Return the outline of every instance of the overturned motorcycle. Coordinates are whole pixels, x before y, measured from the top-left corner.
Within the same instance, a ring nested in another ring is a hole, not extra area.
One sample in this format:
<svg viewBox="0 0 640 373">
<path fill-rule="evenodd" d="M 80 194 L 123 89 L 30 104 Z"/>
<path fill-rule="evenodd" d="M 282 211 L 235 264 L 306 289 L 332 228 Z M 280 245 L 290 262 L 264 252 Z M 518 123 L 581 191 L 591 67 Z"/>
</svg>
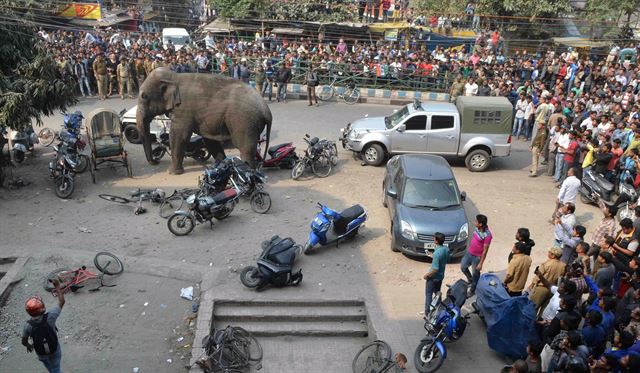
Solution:
<svg viewBox="0 0 640 373">
<path fill-rule="evenodd" d="M 262 243 L 262 253 L 259 258 L 256 266 L 247 266 L 241 272 L 240 278 L 244 286 L 251 288 L 255 288 L 259 291 L 264 289 L 268 285 L 279 287 L 291 285 L 296 286 L 302 281 L 303 276 L 301 270 L 293 273 L 293 265 L 302 248 L 290 238 L 283 239 L 276 235 L 269 240 Z"/>
</svg>

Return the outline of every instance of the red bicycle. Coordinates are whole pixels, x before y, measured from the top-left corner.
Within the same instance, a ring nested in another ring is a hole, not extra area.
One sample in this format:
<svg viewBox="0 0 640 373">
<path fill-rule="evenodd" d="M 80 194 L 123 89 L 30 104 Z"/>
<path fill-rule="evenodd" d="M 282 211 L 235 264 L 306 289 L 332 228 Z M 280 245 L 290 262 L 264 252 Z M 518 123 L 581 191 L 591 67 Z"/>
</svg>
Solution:
<svg viewBox="0 0 640 373">
<path fill-rule="evenodd" d="M 84 287 L 84 283 L 88 281 L 99 281 L 99 286 L 88 291 L 93 292 L 98 291 L 102 287 L 113 287 L 117 285 L 106 285 L 103 281 L 104 275 L 119 275 L 124 271 L 124 267 L 122 261 L 114 255 L 108 252 L 99 252 L 94 258 L 94 266 L 102 273 L 96 274 L 86 269 L 86 265 L 74 270 L 67 268 L 59 268 L 47 275 L 44 281 L 44 290 L 51 292 L 55 289 L 52 280 L 57 278 L 60 283 L 60 290 L 63 294 L 70 291 L 75 293 L 78 290 Z M 54 291 L 53 296 L 57 295 Z"/>
</svg>

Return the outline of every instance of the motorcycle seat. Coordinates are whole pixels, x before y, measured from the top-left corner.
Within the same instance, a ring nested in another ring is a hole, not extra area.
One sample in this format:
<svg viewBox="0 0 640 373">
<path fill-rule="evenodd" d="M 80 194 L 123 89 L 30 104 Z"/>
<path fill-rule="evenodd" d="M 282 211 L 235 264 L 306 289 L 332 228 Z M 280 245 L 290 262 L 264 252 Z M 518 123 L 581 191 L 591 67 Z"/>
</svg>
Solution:
<svg viewBox="0 0 640 373">
<path fill-rule="evenodd" d="M 341 234 L 346 233 L 347 227 L 350 222 L 354 220 L 365 212 L 364 208 L 359 204 L 350 207 L 340 212 L 340 218 L 334 222 L 334 226 L 337 233 Z"/>
<path fill-rule="evenodd" d="M 235 189 L 231 188 L 223 191 L 215 195 L 213 198 L 216 204 L 222 204 L 236 197 L 237 193 Z"/>
<path fill-rule="evenodd" d="M 610 182 L 603 177 L 599 175 L 597 175 L 595 179 L 598 186 L 608 192 L 610 192 L 614 190 L 614 184 Z"/>
<path fill-rule="evenodd" d="M 268 154 L 272 156 L 280 149 L 290 144 L 291 143 L 282 143 L 268 148 Z"/>
</svg>

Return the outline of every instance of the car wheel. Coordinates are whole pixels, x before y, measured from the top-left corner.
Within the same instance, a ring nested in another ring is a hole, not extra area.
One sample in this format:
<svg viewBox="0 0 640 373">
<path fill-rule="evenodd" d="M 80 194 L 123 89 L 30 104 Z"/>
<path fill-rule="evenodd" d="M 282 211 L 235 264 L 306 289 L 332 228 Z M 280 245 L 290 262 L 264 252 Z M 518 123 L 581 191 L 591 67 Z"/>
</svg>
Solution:
<svg viewBox="0 0 640 373">
<path fill-rule="evenodd" d="M 365 148 L 362 154 L 362 157 L 365 163 L 372 166 L 378 166 L 382 164 L 384 159 L 385 154 L 384 150 L 382 146 L 378 144 L 371 144 Z"/>
<path fill-rule="evenodd" d="M 465 161 L 466 166 L 470 171 L 475 172 L 482 172 L 486 170 L 489 166 L 491 158 L 488 152 L 481 149 L 477 149 L 472 151 L 466 156 Z"/>
<path fill-rule="evenodd" d="M 132 144 L 141 144 L 142 142 L 142 138 L 137 128 L 136 124 L 130 124 L 126 125 L 123 132 L 127 141 Z"/>
<path fill-rule="evenodd" d="M 397 247 L 395 240 L 393 222 L 391 223 L 390 232 L 391 236 L 390 245 L 391 251 L 396 252 L 400 252 L 400 251 Z"/>
</svg>

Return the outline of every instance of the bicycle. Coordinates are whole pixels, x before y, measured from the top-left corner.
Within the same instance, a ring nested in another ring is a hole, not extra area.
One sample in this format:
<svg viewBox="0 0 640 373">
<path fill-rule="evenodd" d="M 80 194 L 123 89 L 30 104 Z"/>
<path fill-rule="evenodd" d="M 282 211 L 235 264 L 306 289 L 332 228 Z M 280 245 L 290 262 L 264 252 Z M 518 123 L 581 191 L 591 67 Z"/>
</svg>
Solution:
<svg viewBox="0 0 640 373">
<path fill-rule="evenodd" d="M 187 197 L 199 191 L 199 189 L 187 188 L 178 190 L 174 190 L 173 194 L 163 200 L 159 208 L 159 213 L 160 217 L 166 219 L 170 217 L 173 213 L 181 209 Z"/>
<path fill-rule="evenodd" d="M 356 355 L 352 363 L 352 367 L 353 373 L 401 373 L 406 362 L 406 358 L 403 354 L 397 353 L 394 360 L 391 359 L 391 348 L 387 343 L 381 340 L 377 340 L 364 346 Z"/>
<path fill-rule="evenodd" d="M 121 274 L 124 270 L 124 266 L 121 260 L 114 255 L 108 252 L 98 252 L 94 258 L 94 266 L 102 273 L 96 274 L 86 269 L 86 265 L 74 270 L 67 268 L 60 268 L 53 271 L 46 276 L 43 286 L 46 291 L 50 292 L 57 297 L 57 293 L 52 291 L 55 289 L 52 280 L 58 279 L 60 284 L 60 291 L 64 294 L 70 291 L 74 293 L 78 290 L 84 287 L 83 283 L 94 280 L 99 280 L 99 287 L 88 290 L 91 292 L 99 291 L 101 287 L 113 287 L 117 285 L 106 285 L 103 281 L 104 275 L 108 275 L 113 276 Z"/>
<path fill-rule="evenodd" d="M 351 105 L 359 101 L 360 95 L 360 90 L 356 86 L 355 82 L 350 79 L 344 79 L 339 82 L 346 82 L 346 85 L 340 93 L 336 88 L 336 83 L 338 83 L 338 76 L 334 75 L 329 85 L 321 85 L 316 88 L 316 96 L 322 101 L 328 101 L 332 99 L 335 94 L 346 103 Z M 339 71 L 338 75 L 342 75 Z"/>
<path fill-rule="evenodd" d="M 241 327 L 227 326 L 225 329 L 217 330 L 203 339 L 202 344 L 207 355 L 195 362 L 206 372 L 217 372 L 221 371 L 227 373 L 242 372 L 243 369 L 253 365 L 258 371 L 261 367 L 261 363 L 263 352 L 262 348 L 256 338 L 247 331 Z"/>
</svg>

